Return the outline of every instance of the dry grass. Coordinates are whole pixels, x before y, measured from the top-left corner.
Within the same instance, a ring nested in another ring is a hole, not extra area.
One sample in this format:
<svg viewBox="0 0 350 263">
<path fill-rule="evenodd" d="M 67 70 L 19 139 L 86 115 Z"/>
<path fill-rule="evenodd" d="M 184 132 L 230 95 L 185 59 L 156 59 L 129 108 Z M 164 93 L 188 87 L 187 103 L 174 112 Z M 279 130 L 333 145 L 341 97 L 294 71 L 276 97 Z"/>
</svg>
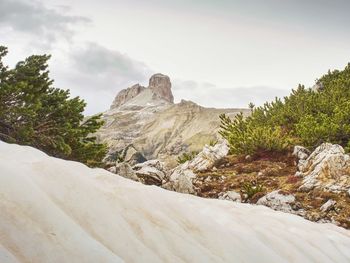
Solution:
<svg viewBox="0 0 350 263">
<path fill-rule="evenodd" d="M 302 178 L 295 176 L 296 168 L 296 161 L 294 157 L 287 155 L 271 156 L 265 155 L 263 156 L 248 158 L 248 160 L 242 156 L 228 156 L 216 164 L 217 170 L 198 173 L 194 184 L 198 191 L 198 195 L 207 198 L 218 198 L 219 193 L 227 191 L 235 191 L 241 193 L 244 197 L 244 185 L 253 183 L 263 185 L 263 191 L 257 193 L 251 197 L 243 201 L 250 203 L 255 203 L 264 195 L 275 190 L 281 190 L 282 193 L 295 195 L 297 206 L 306 211 L 305 218 L 313 221 L 317 221 L 321 219 L 334 220 L 339 225 L 350 230 L 350 197 L 345 194 L 338 194 L 326 192 L 319 190 L 314 190 L 307 192 L 299 192 L 298 189 L 301 184 Z M 327 212 L 328 213 L 321 212 L 320 207 L 330 199 L 337 201 L 334 209 Z"/>
</svg>

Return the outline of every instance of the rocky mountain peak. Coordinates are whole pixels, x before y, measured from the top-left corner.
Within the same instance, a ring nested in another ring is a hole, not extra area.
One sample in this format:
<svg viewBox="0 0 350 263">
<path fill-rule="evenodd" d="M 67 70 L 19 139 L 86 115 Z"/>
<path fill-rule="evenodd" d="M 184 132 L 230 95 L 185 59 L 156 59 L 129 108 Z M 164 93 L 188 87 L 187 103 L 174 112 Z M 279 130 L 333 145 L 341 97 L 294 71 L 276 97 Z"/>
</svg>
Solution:
<svg viewBox="0 0 350 263">
<path fill-rule="evenodd" d="M 171 83 L 169 77 L 160 73 L 152 75 L 149 81 L 149 85 L 147 88 L 140 85 L 141 84 L 136 84 L 126 89 L 121 90 L 117 95 L 114 100 L 110 108 L 113 109 L 119 107 L 123 105 L 127 102 L 133 99 L 139 95 L 145 97 L 141 100 L 143 101 L 148 99 L 153 100 L 162 100 L 170 103 L 174 103 L 174 98 L 171 89 Z M 144 93 L 142 92 L 147 91 L 147 95 Z M 142 95 L 139 94 L 143 93 Z"/>
<path fill-rule="evenodd" d="M 116 108 L 124 104 L 128 101 L 139 95 L 140 93 L 146 89 L 146 88 L 140 85 L 140 84 L 136 84 L 126 89 L 121 90 L 117 95 L 114 100 L 110 108 L 112 108 L 110 109 Z"/>
<path fill-rule="evenodd" d="M 170 78 L 167 76 L 160 73 L 157 73 L 152 76 L 149 81 L 149 87 L 152 91 L 154 95 L 171 103 L 174 103 L 174 98 L 171 89 L 171 85 Z"/>
</svg>

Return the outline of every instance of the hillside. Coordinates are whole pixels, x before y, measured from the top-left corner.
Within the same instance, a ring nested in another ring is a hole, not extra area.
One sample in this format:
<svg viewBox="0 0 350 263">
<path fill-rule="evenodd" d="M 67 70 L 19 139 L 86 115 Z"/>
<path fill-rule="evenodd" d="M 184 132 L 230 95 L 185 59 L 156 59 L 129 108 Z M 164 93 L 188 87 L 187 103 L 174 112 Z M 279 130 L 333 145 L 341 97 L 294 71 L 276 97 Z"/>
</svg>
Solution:
<svg viewBox="0 0 350 263">
<path fill-rule="evenodd" d="M 218 109 L 202 107 L 190 101 L 182 101 L 176 104 L 174 103 L 171 88 L 171 83 L 169 77 L 161 74 L 156 74 L 150 78 L 149 86 L 146 88 L 137 84 L 127 89 L 121 91 L 116 97 L 110 109 L 103 114 L 103 118 L 106 123 L 96 134 L 100 142 L 106 142 L 110 150 L 109 155 L 111 160 L 115 160 L 116 155 L 121 155 L 128 160 L 134 157 L 136 153 L 140 153 L 146 160 L 159 159 L 166 162 L 170 167 L 176 164 L 176 157 L 181 153 L 201 150 L 204 145 L 217 138 L 217 132 L 220 124 L 219 115 L 223 113 L 232 116 L 242 111 L 246 116 L 250 111 L 246 109 Z"/>
<path fill-rule="evenodd" d="M 0 141 L 0 210 L 0 263 L 21 262 L 161 262 L 245 262 L 277 263 L 284 262 L 349 262 L 350 233 L 331 224 L 315 224 L 296 216 L 274 211 L 265 207 L 217 200 L 210 200 L 163 190 L 157 187 L 147 186 L 125 179 L 101 169 L 91 169 L 79 163 L 52 158 L 34 148 L 7 144 Z"/>
</svg>

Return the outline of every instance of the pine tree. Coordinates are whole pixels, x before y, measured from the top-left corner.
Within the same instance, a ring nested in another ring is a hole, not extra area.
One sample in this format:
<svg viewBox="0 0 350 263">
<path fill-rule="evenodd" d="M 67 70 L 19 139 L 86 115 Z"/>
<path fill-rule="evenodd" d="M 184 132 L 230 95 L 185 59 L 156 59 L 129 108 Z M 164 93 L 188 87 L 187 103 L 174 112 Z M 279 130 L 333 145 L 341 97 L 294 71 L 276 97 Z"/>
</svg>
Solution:
<svg viewBox="0 0 350 263">
<path fill-rule="evenodd" d="M 106 153 L 106 145 L 96 143 L 96 138 L 89 135 L 100 129 L 103 124 L 100 114 L 84 120 L 83 112 L 87 104 L 78 97 L 70 98 L 69 90 L 64 90 L 53 87 L 53 80 L 50 80 L 48 66 L 49 55 L 31 56 L 24 61 L 19 62 L 13 70 L 3 65 L 2 60 L 7 53 L 7 48 L 0 46 L 0 139 L 7 142 L 33 146 L 53 156 L 82 162 L 92 166 L 99 166 Z"/>
</svg>

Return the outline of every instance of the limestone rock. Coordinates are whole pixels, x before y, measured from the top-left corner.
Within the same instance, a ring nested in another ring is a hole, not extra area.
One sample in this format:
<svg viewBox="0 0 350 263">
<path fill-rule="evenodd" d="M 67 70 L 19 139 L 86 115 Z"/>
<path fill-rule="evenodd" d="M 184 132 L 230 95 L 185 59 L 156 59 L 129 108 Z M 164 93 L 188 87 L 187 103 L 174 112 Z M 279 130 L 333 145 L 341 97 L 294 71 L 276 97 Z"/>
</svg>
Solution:
<svg viewBox="0 0 350 263">
<path fill-rule="evenodd" d="M 215 145 L 211 146 L 205 145 L 202 151 L 192 160 L 186 162 L 178 166 L 171 171 L 169 176 L 168 181 L 165 185 L 165 188 L 179 192 L 184 193 L 195 193 L 195 191 L 192 180 L 196 177 L 194 172 L 204 171 L 210 169 L 214 166 L 217 161 L 224 157 L 228 154 L 229 148 L 226 140 L 222 140 Z"/>
<path fill-rule="evenodd" d="M 170 78 L 167 76 L 159 73 L 152 76 L 149 81 L 149 89 L 151 89 L 154 95 L 166 100 L 167 101 L 171 103 L 174 103 L 174 98 L 171 89 L 171 85 Z"/>
<path fill-rule="evenodd" d="M 222 140 L 213 146 L 205 145 L 202 151 L 192 160 L 187 164 L 187 167 L 195 172 L 203 171 L 206 170 L 210 169 L 214 166 L 217 161 L 221 159 L 227 155 L 229 151 L 229 147 L 226 140 Z"/>
<path fill-rule="evenodd" d="M 151 160 L 143 163 L 137 164 L 133 166 L 133 170 L 136 174 L 140 181 L 144 183 L 144 184 L 160 186 L 162 183 L 164 179 L 166 174 L 165 173 L 164 164 L 158 160 Z"/>
<path fill-rule="evenodd" d="M 227 200 L 235 202 L 239 202 L 240 203 L 242 201 L 241 196 L 240 194 L 234 191 L 227 191 L 229 192 L 224 192 L 219 194 L 218 199 L 223 200 Z"/>
<path fill-rule="evenodd" d="M 336 203 L 337 202 L 331 199 L 329 200 L 321 206 L 320 210 L 323 212 L 327 212 L 333 208 L 334 208 L 334 207 Z"/>
<path fill-rule="evenodd" d="M 124 162 L 122 163 L 116 163 L 116 164 L 115 168 L 113 172 L 123 177 L 136 181 L 140 181 L 139 180 L 136 174 L 133 170 L 129 163 Z M 111 171 L 112 172 L 111 168 L 109 171 Z"/>
<path fill-rule="evenodd" d="M 303 212 L 301 211 L 297 211 L 293 209 L 293 205 L 295 202 L 295 197 L 291 194 L 285 195 L 283 194 L 278 190 L 271 192 L 259 199 L 256 204 L 261 205 L 263 205 L 271 208 L 277 211 L 281 211 L 283 212 L 296 214 L 300 214 Z"/>
<path fill-rule="evenodd" d="M 141 182 L 148 185 L 154 185 L 161 186 L 165 178 L 166 174 L 165 170 L 164 165 L 161 161 L 157 160 L 151 160 L 131 166 L 129 162 L 116 163 L 116 165 L 108 169 L 109 171 L 117 174 L 124 177 L 132 180 Z"/>
<path fill-rule="evenodd" d="M 142 86 L 138 84 L 133 85 L 133 86 L 126 89 L 122 90 L 118 93 L 111 106 L 110 109 L 116 108 L 124 104 L 128 101 L 132 99 L 138 95 L 143 91 L 145 90 L 145 87 Z"/>
<path fill-rule="evenodd" d="M 299 160 L 306 160 L 310 154 L 310 151 L 304 147 L 302 146 L 295 146 L 293 151 L 293 155 Z"/>
<path fill-rule="evenodd" d="M 300 171 L 304 178 L 302 184 L 299 189 L 303 191 L 308 191 L 312 189 L 317 188 L 327 191 L 338 193 L 347 191 L 350 186 L 350 159 L 349 155 L 345 154 L 344 149 L 339 145 L 333 145 L 329 143 L 325 143 L 320 146 L 309 156 L 307 160 L 300 165 Z"/>
<path fill-rule="evenodd" d="M 195 191 L 192 180 L 197 176 L 189 169 L 187 169 L 175 168 L 172 173 L 170 177 L 168 182 L 163 185 L 163 188 L 181 193 L 193 194 L 196 192 Z"/>
</svg>

